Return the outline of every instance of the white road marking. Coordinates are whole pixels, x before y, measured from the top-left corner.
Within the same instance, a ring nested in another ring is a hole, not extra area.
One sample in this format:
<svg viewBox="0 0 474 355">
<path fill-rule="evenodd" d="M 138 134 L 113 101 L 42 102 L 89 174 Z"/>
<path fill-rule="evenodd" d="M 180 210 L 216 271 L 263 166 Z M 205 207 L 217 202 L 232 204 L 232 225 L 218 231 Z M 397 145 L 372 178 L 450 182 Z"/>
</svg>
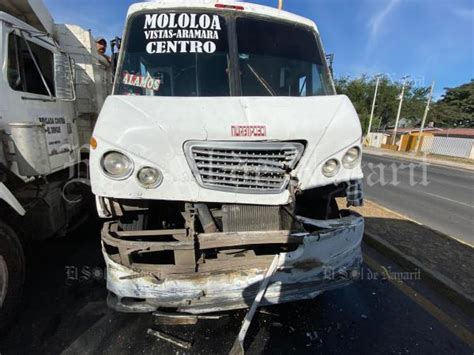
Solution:
<svg viewBox="0 0 474 355">
<path fill-rule="evenodd" d="M 445 197 L 435 194 L 427 192 L 421 191 L 422 193 L 438 198 L 449 201 L 453 203 L 454 203 L 465 206 L 470 208 L 474 208 L 474 206 L 469 204 L 465 203 L 450 199 L 450 198 Z"/>
</svg>

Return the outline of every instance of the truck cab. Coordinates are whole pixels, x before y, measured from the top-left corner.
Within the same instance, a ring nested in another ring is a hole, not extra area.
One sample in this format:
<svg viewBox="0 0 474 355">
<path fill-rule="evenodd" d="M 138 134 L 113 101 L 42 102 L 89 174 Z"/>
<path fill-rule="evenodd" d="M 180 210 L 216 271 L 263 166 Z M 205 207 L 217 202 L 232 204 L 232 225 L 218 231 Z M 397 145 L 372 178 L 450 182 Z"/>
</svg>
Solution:
<svg viewBox="0 0 474 355">
<path fill-rule="evenodd" d="M 72 73 L 68 56 L 60 51 L 53 39 L 18 19 L 6 13 L 0 13 L 0 46 L 2 53 L 0 64 L 3 69 L 3 74 L 0 81 L 0 106 L 1 128 L 4 134 L 10 134 L 12 129 L 17 130 L 20 126 L 33 123 L 45 126 L 47 147 L 50 158 L 41 160 L 47 166 L 38 168 L 48 173 L 64 169 L 65 164 L 70 163 L 73 152 L 73 147 L 78 145 L 78 139 L 77 128 L 72 124 L 75 115 L 74 106 L 74 92 L 72 80 Z M 12 164 L 12 169 L 20 176 L 21 162 L 18 168 L 18 161 Z"/>
<path fill-rule="evenodd" d="M 116 310 L 128 312 L 151 312 L 161 308 L 173 308 L 179 312 L 206 313 L 249 307 L 275 254 L 280 256 L 277 272 L 271 279 L 263 304 L 274 304 L 312 298 L 327 290 L 348 284 L 357 277 L 362 258 L 360 246 L 365 222 L 357 213 L 340 208 L 335 198 L 345 199 L 347 207 L 363 204 L 361 185 L 361 126 L 353 106 L 347 97 L 337 95 L 317 27 L 312 21 L 287 12 L 255 4 L 227 1 L 186 2 L 158 1 L 132 5 L 128 12 L 112 95 L 106 100 L 93 133 L 90 167 L 92 188 L 100 217 L 107 218 L 102 230 L 103 253 L 107 266 L 108 304 Z"/>
<path fill-rule="evenodd" d="M 55 23 L 41 0 L 2 0 L 0 4 L 0 329 L 10 321 L 20 299 L 25 271 L 25 259 L 22 247 L 30 241 L 62 236 L 85 219 L 90 212 L 91 196 L 86 166 L 82 160 L 89 148 L 88 144 L 96 118 L 111 85 L 111 79 L 107 79 L 109 70 L 107 61 L 98 54 L 91 33 L 75 25 Z"/>
</svg>

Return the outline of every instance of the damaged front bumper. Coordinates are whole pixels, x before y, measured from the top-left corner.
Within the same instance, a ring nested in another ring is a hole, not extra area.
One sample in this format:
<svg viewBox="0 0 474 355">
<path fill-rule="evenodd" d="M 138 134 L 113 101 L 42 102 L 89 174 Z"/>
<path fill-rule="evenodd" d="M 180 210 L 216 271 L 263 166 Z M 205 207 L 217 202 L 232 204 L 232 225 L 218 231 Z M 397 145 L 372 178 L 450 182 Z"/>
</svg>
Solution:
<svg viewBox="0 0 474 355">
<path fill-rule="evenodd" d="M 279 266 L 268 287 L 262 305 L 268 305 L 313 298 L 324 291 L 343 286 L 358 278 L 362 261 L 361 244 L 364 227 L 363 217 L 353 212 L 345 211 L 346 215 L 338 219 L 321 221 L 297 217 L 308 232 L 276 231 L 272 232 L 210 233 L 199 234 L 190 239 L 183 230 L 127 232 L 119 231 L 116 222 L 106 223 L 102 231 L 103 252 L 107 266 L 107 287 L 110 292 L 108 300 L 109 306 L 123 312 L 151 312 L 161 308 L 175 308 L 179 312 L 202 314 L 249 307 L 253 301 L 262 280 L 275 255 L 249 251 L 247 247 L 272 245 L 287 246 L 289 251 L 280 253 Z M 172 264 L 144 263 L 142 259 L 134 260 L 134 256 L 148 253 L 173 253 Z M 203 251 L 210 249 L 220 251 L 210 260 L 200 256 Z"/>
</svg>

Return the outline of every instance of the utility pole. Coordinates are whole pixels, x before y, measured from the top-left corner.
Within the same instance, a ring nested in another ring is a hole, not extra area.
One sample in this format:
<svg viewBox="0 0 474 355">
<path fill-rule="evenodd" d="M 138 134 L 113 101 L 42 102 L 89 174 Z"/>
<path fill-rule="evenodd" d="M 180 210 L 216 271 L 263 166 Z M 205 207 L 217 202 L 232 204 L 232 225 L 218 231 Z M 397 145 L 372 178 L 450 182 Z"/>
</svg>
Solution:
<svg viewBox="0 0 474 355">
<path fill-rule="evenodd" d="M 406 79 L 410 76 L 406 76 L 401 79 L 403 80 L 402 89 L 399 106 L 396 119 L 395 126 L 393 134 L 394 134 L 392 142 L 392 145 L 395 145 L 397 132 L 398 130 L 398 126 L 402 108 L 404 97 L 406 82 L 407 82 Z"/>
<path fill-rule="evenodd" d="M 380 80 L 380 75 L 377 75 L 376 78 L 377 79 L 376 82 L 374 96 L 371 111 L 368 128 L 367 131 L 367 138 L 371 132 L 371 130 L 373 119 L 376 101 L 378 91 Z M 369 143 L 370 145 L 370 142 Z"/>
<path fill-rule="evenodd" d="M 433 81 L 431 87 L 427 103 L 422 121 L 420 128 L 415 153 L 418 153 L 420 147 L 422 135 L 426 122 L 427 117 L 430 109 L 430 106 L 434 89 L 435 85 L 435 81 Z"/>
<path fill-rule="evenodd" d="M 283 9 L 283 0 L 278 0 L 278 9 L 281 10 Z"/>
</svg>

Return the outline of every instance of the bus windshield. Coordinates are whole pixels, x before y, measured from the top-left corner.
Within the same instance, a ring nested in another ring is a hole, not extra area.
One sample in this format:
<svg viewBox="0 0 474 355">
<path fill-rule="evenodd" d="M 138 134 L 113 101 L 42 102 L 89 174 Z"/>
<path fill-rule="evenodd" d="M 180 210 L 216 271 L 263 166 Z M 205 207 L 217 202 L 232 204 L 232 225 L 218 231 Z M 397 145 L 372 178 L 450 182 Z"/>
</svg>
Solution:
<svg viewBox="0 0 474 355">
<path fill-rule="evenodd" d="M 168 96 L 303 96 L 325 95 L 330 94 L 328 74 L 323 64 L 323 59 L 314 30 L 307 27 L 284 22 L 277 22 L 248 17 L 231 18 L 213 13 L 191 12 L 171 12 L 137 14 L 132 18 L 122 47 L 123 53 L 116 78 L 114 94 L 123 95 Z M 228 25 L 236 20 L 235 26 Z"/>
<path fill-rule="evenodd" d="M 314 32 L 300 26 L 284 23 L 264 21 L 250 18 L 238 18 L 237 23 L 237 36 L 241 76 L 242 96 L 306 96 L 325 95 L 329 93 L 327 76 L 324 70 L 321 53 L 318 47 Z"/>
</svg>

